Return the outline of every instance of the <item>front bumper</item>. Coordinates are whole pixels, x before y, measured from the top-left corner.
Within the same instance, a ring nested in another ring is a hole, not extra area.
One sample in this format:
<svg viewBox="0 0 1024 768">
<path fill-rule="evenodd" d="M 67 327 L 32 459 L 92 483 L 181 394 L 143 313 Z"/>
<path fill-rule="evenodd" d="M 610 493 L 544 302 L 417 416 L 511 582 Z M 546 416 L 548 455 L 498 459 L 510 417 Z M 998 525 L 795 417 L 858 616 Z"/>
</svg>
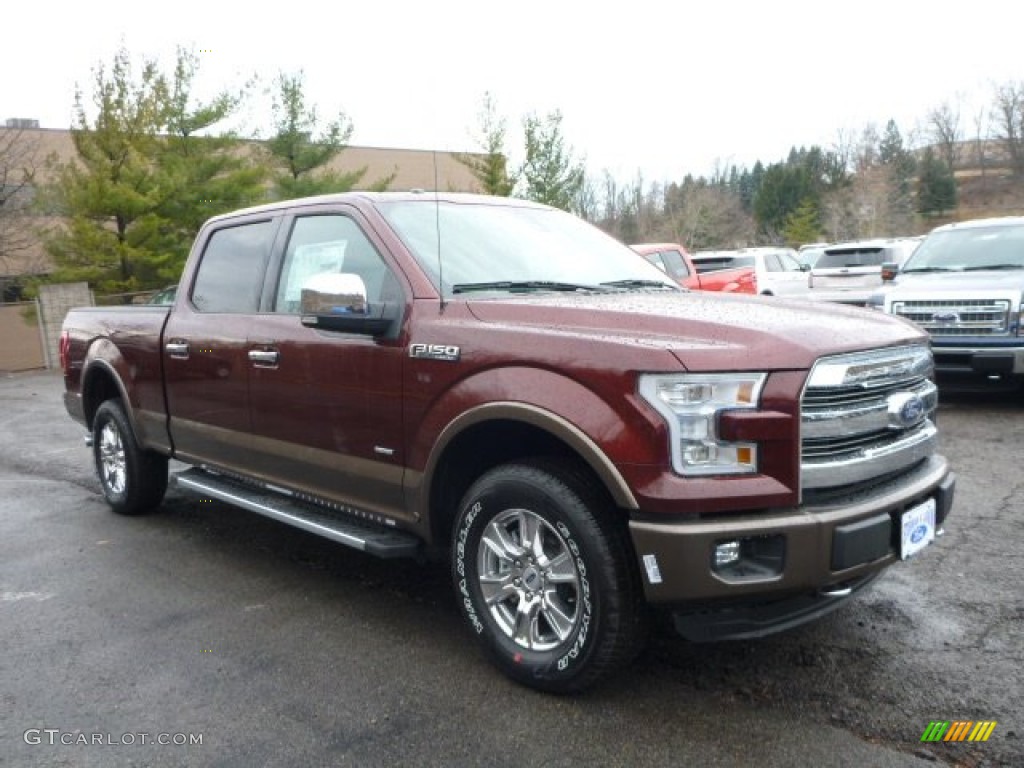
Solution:
<svg viewBox="0 0 1024 768">
<path fill-rule="evenodd" d="M 995 345 L 991 344 L 985 345 L 953 344 L 937 342 L 933 336 L 932 346 L 937 374 L 967 374 L 1024 376 L 1024 341 L 1019 346 L 1005 344 Z"/>
<path fill-rule="evenodd" d="M 822 503 L 750 515 L 721 514 L 667 523 L 631 520 L 630 531 L 644 579 L 645 596 L 649 602 L 696 610 L 762 603 L 853 586 L 899 560 L 899 514 L 905 510 L 932 498 L 936 501 L 936 528 L 940 529 L 952 505 L 956 481 L 944 457 L 933 455 L 910 470 L 876 487 Z M 721 542 L 742 539 L 768 542 L 777 567 L 752 572 L 739 579 L 727 579 L 713 569 L 714 549 Z"/>
<path fill-rule="evenodd" d="M 783 631 L 819 618 L 842 606 L 848 599 L 870 584 L 880 575 L 882 571 L 876 571 L 849 583 L 829 590 L 786 597 L 781 599 L 720 607 L 712 610 L 680 609 L 674 612 L 672 617 L 676 631 L 686 639 L 695 642 L 748 639 L 757 638 Z"/>
</svg>

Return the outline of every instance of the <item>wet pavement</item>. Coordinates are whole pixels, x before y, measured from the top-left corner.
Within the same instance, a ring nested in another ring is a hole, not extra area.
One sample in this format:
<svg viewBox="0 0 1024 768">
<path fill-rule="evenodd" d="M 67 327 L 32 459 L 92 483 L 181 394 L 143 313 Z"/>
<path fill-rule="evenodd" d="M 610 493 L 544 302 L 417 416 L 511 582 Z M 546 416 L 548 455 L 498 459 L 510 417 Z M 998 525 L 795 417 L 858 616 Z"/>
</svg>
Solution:
<svg viewBox="0 0 1024 768">
<path fill-rule="evenodd" d="M 0 377 L 0 762 L 17 766 L 213 765 L 494 766 L 652 765 L 987 766 L 1024 764 L 1024 474 L 1024 396 L 944 395 L 939 417 L 943 449 L 960 477 L 956 502 L 944 536 L 919 556 L 895 567 L 844 608 L 814 624 L 760 641 L 691 646 L 665 630 L 656 633 L 646 653 L 622 674 L 581 697 L 553 697 L 518 688 L 487 665 L 461 623 L 444 567 L 380 561 L 227 506 L 170 493 L 161 511 L 137 519 L 113 516 L 102 501 L 80 430 L 62 411 L 60 377 L 42 373 Z M 932 720 L 998 721 L 988 742 L 921 744 L 921 734 Z"/>
</svg>

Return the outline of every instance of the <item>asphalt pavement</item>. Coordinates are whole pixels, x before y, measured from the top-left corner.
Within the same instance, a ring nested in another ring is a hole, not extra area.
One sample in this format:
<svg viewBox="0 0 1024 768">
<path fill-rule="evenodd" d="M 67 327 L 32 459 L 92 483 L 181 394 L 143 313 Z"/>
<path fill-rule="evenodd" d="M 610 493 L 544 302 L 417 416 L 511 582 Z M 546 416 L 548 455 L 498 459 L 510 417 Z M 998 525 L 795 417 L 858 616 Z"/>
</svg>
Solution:
<svg viewBox="0 0 1024 768">
<path fill-rule="evenodd" d="M 858 598 L 815 624 L 759 641 L 693 645 L 660 630 L 639 660 L 619 675 L 584 695 L 557 698 L 518 687 L 489 667 L 461 622 L 445 567 L 381 561 L 216 502 L 200 502 L 172 491 L 159 512 L 132 519 L 111 514 L 102 500 L 81 431 L 64 413 L 58 374 L 0 375 L 0 764 L 15 766 L 600 766 L 983 766 L 1024 765 L 1024 536 L 1024 477 L 1021 473 L 1024 396 L 944 396 L 939 418 L 943 449 L 960 477 L 957 498 L 944 536 L 917 557 L 894 567 Z M 922 732 L 935 720 L 997 721 L 985 743 L 921 743 Z"/>
</svg>

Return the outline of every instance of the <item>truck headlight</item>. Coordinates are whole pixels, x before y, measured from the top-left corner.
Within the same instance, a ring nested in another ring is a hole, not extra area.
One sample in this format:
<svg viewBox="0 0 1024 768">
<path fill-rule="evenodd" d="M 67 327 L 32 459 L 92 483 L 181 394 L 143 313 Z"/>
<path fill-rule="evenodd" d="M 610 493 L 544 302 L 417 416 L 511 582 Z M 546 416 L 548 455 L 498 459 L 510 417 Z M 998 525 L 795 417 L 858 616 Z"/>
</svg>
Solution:
<svg viewBox="0 0 1024 768">
<path fill-rule="evenodd" d="M 723 441 L 718 434 L 718 413 L 733 409 L 757 409 L 765 373 L 729 373 L 725 374 L 645 374 L 640 376 L 638 389 L 640 396 L 664 417 L 669 427 L 672 464 L 676 474 L 685 475 L 747 474 L 757 472 L 757 445 L 753 443 Z"/>
</svg>

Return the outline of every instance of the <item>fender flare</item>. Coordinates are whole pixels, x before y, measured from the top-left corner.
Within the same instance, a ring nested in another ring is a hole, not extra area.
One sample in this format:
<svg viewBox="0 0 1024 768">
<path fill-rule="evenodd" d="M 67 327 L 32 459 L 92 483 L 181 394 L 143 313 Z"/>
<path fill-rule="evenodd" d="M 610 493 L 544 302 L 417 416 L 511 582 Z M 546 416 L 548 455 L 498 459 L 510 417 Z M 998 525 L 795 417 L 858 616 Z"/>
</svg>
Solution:
<svg viewBox="0 0 1024 768">
<path fill-rule="evenodd" d="M 516 421 L 528 424 L 546 432 L 567 445 L 587 463 L 604 485 L 618 506 L 626 509 L 637 510 L 639 506 L 631 489 L 615 465 L 598 445 L 581 429 L 556 413 L 529 403 L 510 401 L 497 401 L 477 405 L 458 415 L 445 426 L 431 450 L 423 474 L 423 484 L 420 489 L 420 498 L 425 501 L 431 498 L 433 480 L 438 463 L 452 441 L 469 428 L 480 423 L 497 420 Z"/>
<path fill-rule="evenodd" d="M 86 407 L 86 395 L 89 385 L 97 375 L 104 375 L 113 381 L 125 406 L 125 413 L 137 441 L 141 436 L 135 413 L 137 403 L 133 401 L 131 394 L 125 383 L 127 371 L 127 363 L 116 346 L 108 339 L 99 339 L 90 345 L 83 364 L 83 371 L 81 377 L 80 393 L 83 401 L 83 408 L 90 430 L 98 403 L 91 410 Z"/>
</svg>

